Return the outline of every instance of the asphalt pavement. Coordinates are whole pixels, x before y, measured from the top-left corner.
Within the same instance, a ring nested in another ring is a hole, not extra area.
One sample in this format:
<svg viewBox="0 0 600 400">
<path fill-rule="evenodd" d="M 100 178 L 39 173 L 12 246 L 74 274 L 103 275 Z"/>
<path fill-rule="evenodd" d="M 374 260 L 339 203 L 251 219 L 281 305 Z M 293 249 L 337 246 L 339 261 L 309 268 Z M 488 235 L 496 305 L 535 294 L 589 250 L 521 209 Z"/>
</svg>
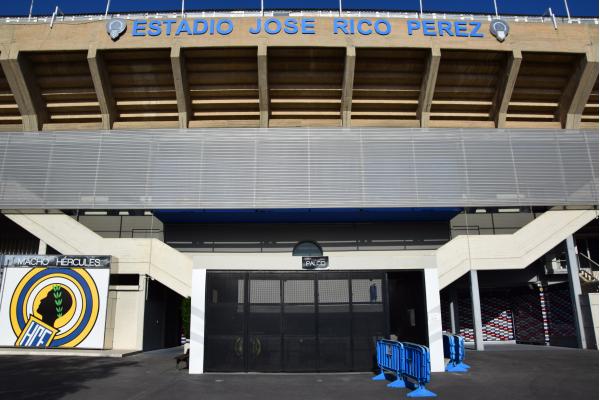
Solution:
<svg viewBox="0 0 600 400">
<path fill-rule="evenodd" d="M 127 399 L 178 400 L 182 399 L 223 400 L 270 400 L 274 399 L 297 400 L 329 399 L 334 400 L 369 400 L 406 398 L 407 389 L 388 389 L 384 382 L 372 382 L 370 373 L 302 374 L 268 374 L 250 373 L 189 375 L 187 370 L 176 370 L 174 358 L 182 349 L 168 349 L 116 359 L 112 358 L 37 356 L 0 356 L 0 399 L 57 399 L 114 400 Z M 428 388 L 438 394 L 439 399 L 477 399 L 496 400 L 539 399 L 549 400 L 558 399 L 598 400 L 599 393 L 598 351 L 524 347 L 514 346 L 483 352 L 468 351 L 465 361 L 472 367 L 469 373 L 434 373 Z"/>
</svg>

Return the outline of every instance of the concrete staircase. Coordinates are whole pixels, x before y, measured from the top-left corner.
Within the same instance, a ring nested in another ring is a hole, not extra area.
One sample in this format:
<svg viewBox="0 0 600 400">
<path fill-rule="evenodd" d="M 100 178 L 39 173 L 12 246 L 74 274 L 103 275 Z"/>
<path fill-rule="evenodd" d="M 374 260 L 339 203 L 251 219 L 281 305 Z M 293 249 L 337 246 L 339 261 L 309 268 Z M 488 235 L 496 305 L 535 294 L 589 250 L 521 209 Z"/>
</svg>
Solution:
<svg viewBox="0 0 600 400">
<path fill-rule="evenodd" d="M 40 214 L 31 214 L 19 212 L 5 212 L 7 217 L 63 254 L 112 255 L 113 259 L 112 273 L 146 274 L 183 296 L 190 296 L 191 290 L 192 259 L 179 251 L 156 239 L 124 238 L 115 239 L 103 238 L 72 218 L 62 213 Z M 596 210 L 563 210 L 546 212 L 513 234 L 507 235 L 496 235 L 458 236 L 437 250 L 435 254 L 441 289 L 459 278 L 471 269 L 485 270 L 522 269 L 528 266 L 599 215 Z"/>
<path fill-rule="evenodd" d="M 436 255 L 441 289 L 447 286 L 472 269 L 483 270 L 520 269 L 525 268 L 589 222 L 598 217 L 598 212 L 594 210 L 560 210 L 546 212 L 513 234 L 505 235 L 462 235 L 455 238 L 437 250 Z"/>
<path fill-rule="evenodd" d="M 40 214 L 13 212 L 5 212 L 5 216 L 62 254 L 75 255 L 109 255 L 113 256 L 112 273 L 129 274 L 145 274 L 157 280 L 174 291 L 185 297 L 190 296 L 191 290 L 192 259 L 184 254 L 156 239 L 136 238 L 104 238 L 89 229 L 71 217 L 62 213 Z"/>
</svg>

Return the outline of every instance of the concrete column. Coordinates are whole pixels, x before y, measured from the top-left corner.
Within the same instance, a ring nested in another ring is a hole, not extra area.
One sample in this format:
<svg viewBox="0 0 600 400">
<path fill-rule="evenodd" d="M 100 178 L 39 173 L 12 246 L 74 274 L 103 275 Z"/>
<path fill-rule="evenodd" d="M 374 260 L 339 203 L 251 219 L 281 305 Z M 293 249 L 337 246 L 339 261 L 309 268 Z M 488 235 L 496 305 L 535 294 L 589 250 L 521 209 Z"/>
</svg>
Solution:
<svg viewBox="0 0 600 400">
<path fill-rule="evenodd" d="M 43 125 L 48 119 L 48 112 L 38 86 L 35 82 L 34 76 L 31 65 L 27 59 L 18 49 L 13 47 L 8 51 L 3 52 L 0 56 L 0 63 L 4 72 L 5 76 L 18 107 L 22 118 L 23 131 L 38 131 L 42 129 Z"/>
<path fill-rule="evenodd" d="M 492 115 L 495 121 L 497 128 L 504 128 L 506 125 L 506 120 L 509 103 L 511 98 L 520 68 L 522 60 L 522 54 L 520 50 L 516 49 L 508 56 L 504 70 L 502 74 L 494 100 L 494 103 L 492 109 Z"/>
<path fill-rule="evenodd" d="M 108 130 L 111 129 L 117 115 L 116 102 L 112 93 L 111 84 L 106 65 L 103 57 L 101 53 L 99 53 L 96 47 L 92 46 L 88 50 L 87 58 L 90 71 L 102 116 L 102 129 Z"/>
<path fill-rule="evenodd" d="M 442 372 L 445 370 L 442 332 L 441 313 L 441 308 L 439 290 L 439 283 L 438 272 L 436 268 L 426 268 L 424 272 L 426 299 L 427 317 L 431 366 L 431 372 Z"/>
<path fill-rule="evenodd" d="M 452 334 L 459 334 L 460 328 L 459 316 L 458 309 L 458 298 L 456 289 L 452 288 L 450 292 L 449 311 L 451 327 Z"/>
<path fill-rule="evenodd" d="M 177 102 L 179 118 L 179 128 L 184 129 L 188 128 L 190 118 L 192 115 L 191 101 L 189 88 L 188 86 L 187 71 L 185 63 L 185 57 L 182 53 L 181 46 L 176 45 L 171 48 L 171 54 L 170 54 Z"/>
<path fill-rule="evenodd" d="M 38 254 L 41 255 L 46 255 L 47 251 L 47 245 L 44 241 L 40 240 L 39 239 Z"/>
<path fill-rule="evenodd" d="M 580 296 L 582 294 L 579 275 L 579 266 L 574 242 L 573 235 L 569 235 L 566 240 L 568 268 L 568 274 L 571 299 L 574 311 L 575 328 L 578 342 L 578 348 L 587 348 L 585 333 L 582 316 Z"/>
<path fill-rule="evenodd" d="M 557 116 L 561 122 L 563 128 L 568 129 L 576 129 L 580 128 L 582 114 L 595 84 L 598 75 L 599 61 L 598 48 L 596 46 L 589 49 L 579 62 L 564 90 L 557 112 Z"/>
<path fill-rule="evenodd" d="M 419 100 L 417 111 L 417 119 L 420 121 L 421 127 L 428 127 L 429 125 L 431 107 L 435 89 L 441 56 L 441 50 L 437 47 L 433 47 L 428 57 L 426 68 L 421 84 Z"/>
<path fill-rule="evenodd" d="M 270 106 L 269 93 L 268 80 L 267 47 L 259 44 L 257 52 L 258 74 L 259 101 L 260 119 L 260 128 L 266 128 L 269 126 Z"/>
<path fill-rule="evenodd" d="M 355 47 L 347 47 L 346 52 L 344 72 L 342 87 L 341 110 L 342 127 L 350 127 L 351 123 L 351 115 L 353 92 L 354 73 L 355 69 L 356 51 Z"/>
<path fill-rule="evenodd" d="M 479 351 L 484 351 L 483 337 L 482 322 L 481 314 L 480 297 L 477 270 L 471 270 L 470 272 L 472 309 L 473 321 L 474 333 L 475 345 L 475 349 Z"/>
<path fill-rule="evenodd" d="M 189 374 L 202 374 L 204 371 L 204 360 L 205 318 L 206 278 L 206 269 L 193 269 L 192 274 L 191 306 L 190 341 L 190 355 Z"/>
</svg>

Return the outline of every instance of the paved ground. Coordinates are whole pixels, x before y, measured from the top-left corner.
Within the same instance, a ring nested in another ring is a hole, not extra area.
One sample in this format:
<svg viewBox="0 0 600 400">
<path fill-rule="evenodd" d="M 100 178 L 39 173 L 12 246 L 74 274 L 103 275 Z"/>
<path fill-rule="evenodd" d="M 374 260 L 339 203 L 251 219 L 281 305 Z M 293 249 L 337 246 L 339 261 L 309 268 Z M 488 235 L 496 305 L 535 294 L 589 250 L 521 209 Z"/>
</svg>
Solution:
<svg viewBox="0 0 600 400">
<path fill-rule="evenodd" d="M 176 349 L 135 355 L 121 359 L 74 357 L 24 356 L 0 356 L 0 399 L 66 399 L 107 400 L 132 399 L 173 400 L 188 399 L 217 400 L 275 399 L 292 400 L 376 400 L 405 398 L 406 390 L 387 388 L 383 382 L 372 382 L 370 374 L 208 374 L 200 376 L 189 376 L 186 371 L 176 371 L 173 356 L 180 350 Z M 467 361 L 473 367 L 468 374 L 434 373 L 429 388 L 438 394 L 440 399 L 484 399 L 489 400 L 550 399 L 598 399 L 598 352 L 567 349 L 555 349 L 512 346 L 481 353 L 467 351 Z"/>
</svg>

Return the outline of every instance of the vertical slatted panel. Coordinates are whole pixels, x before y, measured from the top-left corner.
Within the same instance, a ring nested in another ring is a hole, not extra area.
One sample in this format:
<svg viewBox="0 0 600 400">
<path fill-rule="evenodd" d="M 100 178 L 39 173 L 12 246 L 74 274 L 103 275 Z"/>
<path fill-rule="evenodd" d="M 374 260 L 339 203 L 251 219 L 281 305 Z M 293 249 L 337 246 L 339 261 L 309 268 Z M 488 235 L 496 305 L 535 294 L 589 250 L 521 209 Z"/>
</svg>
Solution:
<svg viewBox="0 0 600 400">
<path fill-rule="evenodd" d="M 117 131 L 109 134 L 96 132 L 71 132 L 36 134 L 11 133 L 0 137 L 0 208 L 299 208 L 486 206 L 525 205 L 597 205 L 598 175 L 598 134 L 593 131 L 474 130 L 366 129 L 228 129 L 216 130 Z"/>
</svg>

